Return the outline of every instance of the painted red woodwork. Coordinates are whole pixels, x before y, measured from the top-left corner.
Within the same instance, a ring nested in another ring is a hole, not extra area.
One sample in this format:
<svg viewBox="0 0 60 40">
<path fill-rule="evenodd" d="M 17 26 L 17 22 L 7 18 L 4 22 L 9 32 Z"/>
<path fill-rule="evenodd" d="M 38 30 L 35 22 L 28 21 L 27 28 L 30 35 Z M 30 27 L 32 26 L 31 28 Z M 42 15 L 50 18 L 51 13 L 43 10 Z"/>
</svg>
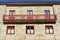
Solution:
<svg viewBox="0 0 60 40">
<path fill-rule="evenodd" d="M 28 21 L 29 20 L 32 20 L 33 19 L 33 15 L 31 15 L 27 16 Z"/>
<path fill-rule="evenodd" d="M 56 15 L 52 14 L 54 15 L 43 15 L 38 14 L 34 15 L 12 15 L 14 16 L 8 15 L 3 15 L 3 20 L 48 20 L 49 18 L 49 20 L 52 19 L 51 20 L 56 20 L 56 18 L 57 20 Z M 51 16 L 55 16 L 53 17 L 55 18 L 51 19 Z M 7 17 L 8 17 L 8 19 L 4 19 Z M 43 18 L 38 18 L 40 17 L 45 17 Z M 33 18 L 34 16 L 35 18 L 36 19 Z M 17 17 L 19 18 L 16 18 Z"/>
<path fill-rule="evenodd" d="M 51 16 L 50 15 L 47 15 L 46 14 L 45 19 L 50 20 L 51 18 Z"/>
<path fill-rule="evenodd" d="M 14 20 L 15 18 L 15 17 L 10 15 L 9 18 L 10 20 Z"/>
</svg>

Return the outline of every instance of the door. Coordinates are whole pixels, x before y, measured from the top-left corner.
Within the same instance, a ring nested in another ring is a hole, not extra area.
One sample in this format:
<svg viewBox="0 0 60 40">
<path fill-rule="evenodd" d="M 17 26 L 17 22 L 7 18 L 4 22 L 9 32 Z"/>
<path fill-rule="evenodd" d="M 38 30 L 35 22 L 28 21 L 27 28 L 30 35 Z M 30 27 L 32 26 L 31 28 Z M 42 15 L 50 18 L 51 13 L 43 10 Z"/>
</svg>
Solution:
<svg viewBox="0 0 60 40">
<path fill-rule="evenodd" d="M 45 15 L 45 19 L 50 19 L 50 10 L 44 10 Z"/>
<path fill-rule="evenodd" d="M 10 20 L 14 20 L 15 16 L 14 18 L 15 12 L 15 10 L 9 10 L 9 18 Z"/>
<path fill-rule="evenodd" d="M 33 10 L 27 10 L 27 18 L 28 20 L 32 20 L 33 18 Z"/>
</svg>

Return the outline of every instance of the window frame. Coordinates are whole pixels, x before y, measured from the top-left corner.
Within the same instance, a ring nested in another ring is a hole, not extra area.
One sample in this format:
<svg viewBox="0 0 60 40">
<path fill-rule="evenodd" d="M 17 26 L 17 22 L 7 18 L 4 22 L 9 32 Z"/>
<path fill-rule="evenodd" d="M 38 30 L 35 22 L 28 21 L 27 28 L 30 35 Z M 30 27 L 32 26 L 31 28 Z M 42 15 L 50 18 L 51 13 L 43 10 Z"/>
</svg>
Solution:
<svg viewBox="0 0 60 40">
<path fill-rule="evenodd" d="M 35 31 L 34 26 L 26 26 L 26 34 L 35 34 Z M 30 33 L 27 33 L 27 29 L 28 31 L 27 27 L 30 27 Z M 31 33 L 31 27 L 33 27 L 33 33 Z"/>
<path fill-rule="evenodd" d="M 11 26 L 7 26 L 6 33 L 7 34 L 15 34 L 15 26 Z M 14 27 L 14 33 L 11 33 L 11 31 L 12 27 Z M 8 33 L 8 27 L 10 27 L 10 33 Z"/>
<path fill-rule="evenodd" d="M 53 25 L 46 25 L 45 28 L 45 33 L 47 34 L 54 34 L 54 30 Z M 46 26 L 48 26 L 49 29 L 49 33 L 46 32 L 46 28 L 47 30 Z M 51 27 L 53 32 L 51 33 L 50 31 L 50 29 Z"/>
</svg>

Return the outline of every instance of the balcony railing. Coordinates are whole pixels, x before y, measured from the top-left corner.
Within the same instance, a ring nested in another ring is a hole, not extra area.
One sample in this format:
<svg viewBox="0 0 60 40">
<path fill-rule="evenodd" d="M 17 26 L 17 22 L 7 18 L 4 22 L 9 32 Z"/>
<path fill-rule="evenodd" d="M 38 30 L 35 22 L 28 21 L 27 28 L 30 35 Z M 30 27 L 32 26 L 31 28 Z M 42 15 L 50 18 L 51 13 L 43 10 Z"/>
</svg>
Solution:
<svg viewBox="0 0 60 40">
<path fill-rule="evenodd" d="M 7 22 L 5 21 L 9 20 L 7 21 L 16 21 L 14 20 L 19 21 L 24 20 L 29 21 L 34 20 L 38 21 L 38 20 L 42 21 L 40 20 L 48 20 L 46 21 L 51 20 L 52 20 L 56 21 L 57 17 L 56 19 L 56 15 L 42 15 L 36 14 L 38 15 L 3 15 L 3 21 Z"/>
</svg>

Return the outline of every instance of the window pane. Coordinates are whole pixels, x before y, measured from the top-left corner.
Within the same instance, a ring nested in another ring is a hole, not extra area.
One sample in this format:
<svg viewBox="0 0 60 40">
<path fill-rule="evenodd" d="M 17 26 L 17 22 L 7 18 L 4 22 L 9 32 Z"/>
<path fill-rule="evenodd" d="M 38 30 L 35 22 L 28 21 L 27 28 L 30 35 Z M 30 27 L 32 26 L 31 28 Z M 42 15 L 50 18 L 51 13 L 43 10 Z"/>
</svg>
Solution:
<svg viewBox="0 0 60 40">
<path fill-rule="evenodd" d="M 12 27 L 8 26 L 6 27 L 9 29 Z"/>
<path fill-rule="evenodd" d="M 34 31 L 35 30 L 31 29 L 31 33 L 34 33 Z"/>
<path fill-rule="evenodd" d="M 28 28 L 27 33 L 30 34 L 30 29 L 29 30 Z"/>
<path fill-rule="evenodd" d="M 11 26 L 11 33 L 14 33 L 15 29 L 14 31 L 14 26 Z"/>
<path fill-rule="evenodd" d="M 50 33 L 53 33 L 53 29 L 50 29 Z"/>
<path fill-rule="evenodd" d="M 14 33 L 14 29 L 13 30 L 12 28 L 11 33 Z"/>
<path fill-rule="evenodd" d="M 49 29 L 46 29 L 46 33 L 49 33 Z"/>
<path fill-rule="evenodd" d="M 10 30 L 9 30 L 6 32 L 10 34 Z"/>
<path fill-rule="evenodd" d="M 7 26 L 7 33 L 11 33 L 10 32 L 11 27 L 9 26 Z"/>
<path fill-rule="evenodd" d="M 30 26 L 27 26 L 27 29 L 30 29 Z"/>
<path fill-rule="evenodd" d="M 14 29 L 14 26 L 11 26 L 11 29 Z"/>
<path fill-rule="evenodd" d="M 31 29 L 34 29 L 34 26 L 31 26 Z"/>
<path fill-rule="evenodd" d="M 53 26 L 50 26 L 50 29 L 53 29 Z"/>
</svg>

